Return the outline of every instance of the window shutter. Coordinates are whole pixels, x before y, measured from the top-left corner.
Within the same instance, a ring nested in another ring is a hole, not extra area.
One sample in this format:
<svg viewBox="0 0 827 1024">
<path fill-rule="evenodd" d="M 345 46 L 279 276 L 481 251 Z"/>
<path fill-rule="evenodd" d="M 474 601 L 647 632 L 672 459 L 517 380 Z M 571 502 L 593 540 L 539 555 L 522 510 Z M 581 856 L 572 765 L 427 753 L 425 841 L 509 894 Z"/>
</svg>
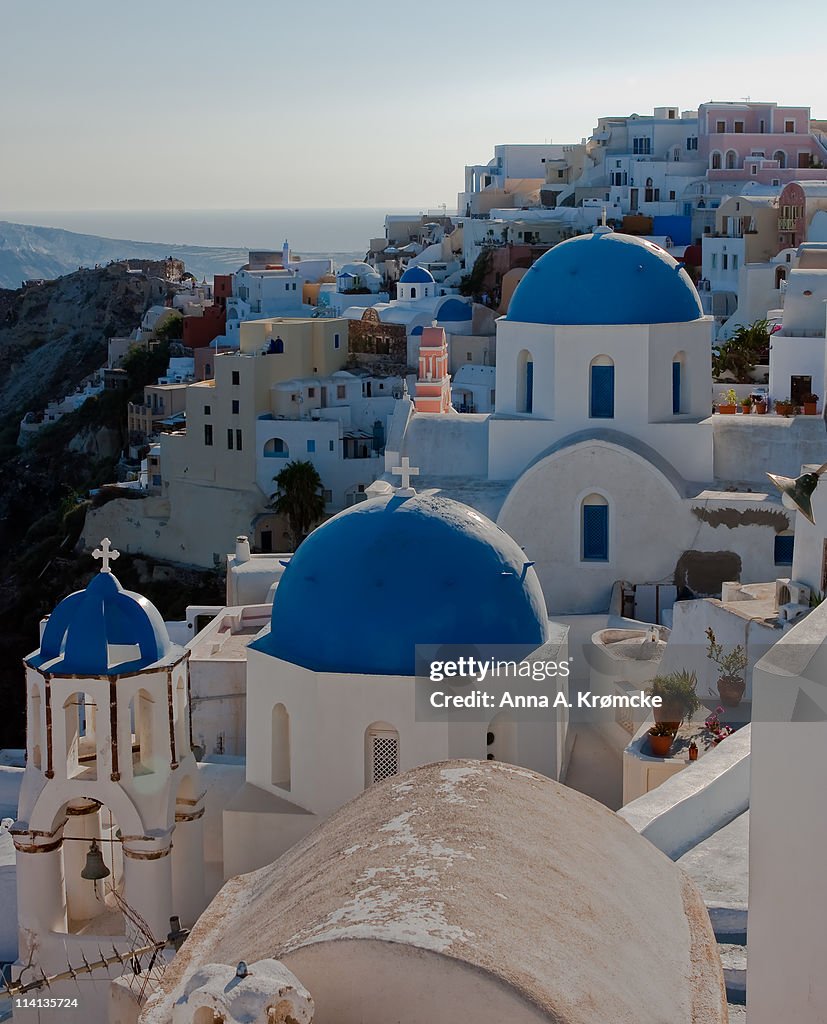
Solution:
<svg viewBox="0 0 827 1024">
<path fill-rule="evenodd" d="M 583 540 L 583 561 L 608 561 L 608 505 L 584 505 L 582 530 Z"/>
</svg>

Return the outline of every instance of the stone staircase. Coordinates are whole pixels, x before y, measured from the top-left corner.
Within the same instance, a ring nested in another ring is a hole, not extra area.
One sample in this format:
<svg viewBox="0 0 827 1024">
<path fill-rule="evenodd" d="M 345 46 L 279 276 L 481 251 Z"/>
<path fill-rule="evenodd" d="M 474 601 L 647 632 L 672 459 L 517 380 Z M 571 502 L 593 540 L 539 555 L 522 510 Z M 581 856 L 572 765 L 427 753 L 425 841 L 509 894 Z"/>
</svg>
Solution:
<svg viewBox="0 0 827 1024">
<path fill-rule="evenodd" d="M 730 1009 L 730 1024 L 746 1024 L 747 910 L 747 852 L 749 812 L 745 812 L 678 859 L 678 864 L 693 877 L 706 903 L 719 948 Z"/>
<path fill-rule="evenodd" d="M 723 968 L 729 1011 L 730 1024 L 746 1024 L 746 975 L 747 959 L 746 932 L 747 914 L 746 909 L 714 906 L 710 906 L 709 912 L 718 945 Z"/>
</svg>

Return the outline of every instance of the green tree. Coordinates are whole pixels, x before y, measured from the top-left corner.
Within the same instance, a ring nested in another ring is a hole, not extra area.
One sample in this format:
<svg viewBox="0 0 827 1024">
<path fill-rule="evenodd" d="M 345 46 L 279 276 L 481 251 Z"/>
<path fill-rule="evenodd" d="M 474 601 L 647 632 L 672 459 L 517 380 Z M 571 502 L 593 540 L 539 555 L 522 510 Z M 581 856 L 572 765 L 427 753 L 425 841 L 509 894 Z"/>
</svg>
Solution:
<svg viewBox="0 0 827 1024">
<path fill-rule="evenodd" d="M 295 551 L 311 530 L 323 517 L 325 508 L 322 481 L 314 465 L 308 461 L 299 461 L 291 460 L 274 478 L 277 489 L 272 496 L 269 505 L 276 513 L 286 518 Z"/>
<path fill-rule="evenodd" d="M 759 319 L 749 325 L 739 325 L 729 339 L 713 346 L 712 355 L 713 377 L 718 381 L 726 374 L 731 374 L 735 382 L 748 383 L 752 380 L 750 376 L 757 363 L 766 364 L 769 360 L 769 349 L 770 337 L 769 324 L 766 319 Z"/>
</svg>

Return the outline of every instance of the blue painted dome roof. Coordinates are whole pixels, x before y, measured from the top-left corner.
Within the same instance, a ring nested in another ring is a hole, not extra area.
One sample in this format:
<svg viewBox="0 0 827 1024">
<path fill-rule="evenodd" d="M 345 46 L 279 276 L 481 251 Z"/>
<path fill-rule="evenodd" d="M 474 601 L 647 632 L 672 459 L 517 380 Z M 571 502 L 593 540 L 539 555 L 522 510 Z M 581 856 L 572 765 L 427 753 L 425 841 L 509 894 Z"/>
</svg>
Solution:
<svg viewBox="0 0 827 1024">
<path fill-rule="evenodd" d="M 516 288 L 508 309 L 507 321 L 567 325 L 652 324 L 686 322 L 698 319 L 703 313 L 697 292 L 687 272 L 660 247 L 643 239 L 598 228 L 593 234 L 572 238 L 553 247 L 528 270 Z"/>
<path fill-rule="evenodd" d="M 437 312 L 437 318 L 438 322 L 454 322 L 467 321 L 472 319 L 472 309 L 470 304 L 459 299 L 454 298 L 450 298 L 441 304 Z"/>
<path fill-rule="evenodd" d="M 162 618 L 155 606 L 144 597 L 124 589 L 112 573 L 102 571 L 91 580 L 85 590 L 75 592 L 61 601 L 54 610 L 46 623 L 39 651 L 29 662 L 37 668 L 53 661 L 48 670 L 55 675 L 87 675 L 94 676 L 130 673 L 153 664 L 168 654 L 172 645 Z"/>
<path fill-rule="evenodd" d="M 525 554 L 512 538 L 484 516 L 463 504 L 430 495 L 393 494 L 364 501 L 327 521 L 304 541 L 286 568 L 275 594 L 270 631 L 251 646 L 281 659 L 320 672 L 389 675 L 414 675 L 416 645 L 519 644 L 529 651 L 547 640 L 548 620 L 542 590 L 533 569 L 527 568 Z"/>
<path fill-rule="evenodd" d="M 400 283 L 405 284 L 430 283 L 434 283 L 435 280 L 429 271 L 419 266 L 413 266 L 405 270 L 400 279 Z"/>
</svg>

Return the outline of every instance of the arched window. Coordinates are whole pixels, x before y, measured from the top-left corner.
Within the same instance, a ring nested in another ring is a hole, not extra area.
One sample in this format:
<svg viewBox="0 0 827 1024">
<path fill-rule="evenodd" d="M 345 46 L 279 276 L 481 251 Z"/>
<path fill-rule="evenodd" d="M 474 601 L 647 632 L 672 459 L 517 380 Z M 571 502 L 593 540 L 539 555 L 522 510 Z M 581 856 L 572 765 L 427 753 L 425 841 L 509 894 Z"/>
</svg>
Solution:
<svg viewBox="0 0 827 1024">
<path fill-rule="evenodd" d="M 533 374 L 534 368 L 533 355 L 527 350 L 522 350 L 518 356 L 517 367 L 517 412 L 526 413 L 533 413 Z"/>
<path fill-rule="evenodd" d="M 264 457 L 273 458 L 289 458 L 289 447 L 283 439 L 279 438 L 271 438 L 265 444 L 263 452 Z"/>
<path fill-rule="evenodd" d="M 399 732 L 391 725 L 384 722 L 375 722 L 368 727 L 365 734 L 365 787 L 397 774 L 399 770 Z"/>
<path fill-rule="evenodd" d="M 133 775 L 144 775 L 153 772 L 156 767 L 154 763 L 154 737 L 153 720 L 154 700 L 146 690 L 141 689 L 130 702 L 130 710 L 132 745 Z"/>
<path fill-rule="evenodd" d="M 267 351 L 268 354 L 284 354 L 284 340 L 280 337 L 276 337 L 275 339 L 271 338 L 268 344 Z"/>
<path fill-rule="evenodd" d="M 280 703 L 274 706 L 272 713 L 271 757 L 271 780 L 273 785 L 289 791 L 291 786 L 290 722 L 288 713 L 284 704 Z"/>
<path fill-rule="evenodd" d="M 685 402 L 684 389 L 684 379 L 685 353 L 679 352 L 673 357 L 672 366 L 672 411 L 673 415 L 679 415 L 684 409 Z"/>
<path fill-rule="evenodd" d="M 77 692 L 68 697 L 64 704 L 65 726 L 66 777 L 71 778 L 82 774 L 85 779 L 93 780 L 97 779 L 96 705 L 92 697 L 88 694 Z"/>
<path fill-rule="evenodd" d="M 721 169 L 722 165 L 722 160 L 721 153 L 716 151 L 711 154 L 711 169 L 715 170 L 717 169 Z"/>
<path fill-rule="evenodd" d="M 414 286 L 410 286 L 409 298 L 414 299 L 416 298 L 416 289 Z"/>
<path fill-rule="evenodd" d="M 787 157 L 786 152 L 781 150 L 776 150 L 773 155 L 773 160 L 777 161 L 779 169 L 785 169 L 787 165 Z"/>
<path fill-rule="evenodd" d="M 594 493 L 584 498 L 581 507 L 581 560 L 591 562 L 608 561 L 609 555 L 609 508 L 607 500 L 601 495 Z"/>
<path fill-rule="evenodd" d="M 732 150 L 726 152 L 726 169 L 737 169 L 737 164 L 738 158 L 736 152 Z"/>
<path fill-rule="evenodd" d="M 516 764 L 518 755 L 517 746 L 517 724 L 508 711 L 501 711 L 493 717 L 488 726 L 486 737 L 487 759 Z"/>
<path fill-rule="evenodd" d="M 615 367 L 612 359 L 604 354 L 592 360 L 590 365 L 589 400 L 590 418 L 614 418 L 614 410 Z"/>
</svg>

